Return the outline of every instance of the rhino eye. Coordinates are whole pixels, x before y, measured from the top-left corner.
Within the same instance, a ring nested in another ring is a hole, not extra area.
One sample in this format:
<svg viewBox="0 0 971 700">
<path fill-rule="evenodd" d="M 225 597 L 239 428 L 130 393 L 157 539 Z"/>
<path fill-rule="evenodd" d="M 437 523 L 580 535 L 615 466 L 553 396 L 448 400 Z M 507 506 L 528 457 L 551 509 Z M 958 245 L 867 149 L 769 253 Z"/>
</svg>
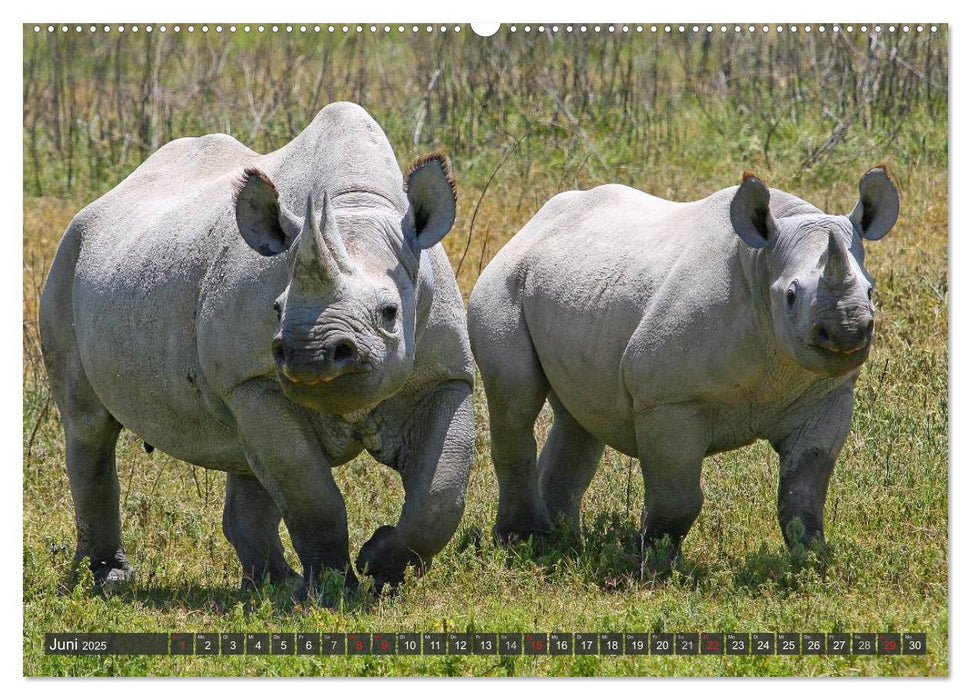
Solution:
<svg viewBox="0 0 971 700">
<path fill-rule="evenodd" d="M 786 301 L 789 308 L 791 308 L 794 306 L 796 299 L 796 293 L 794 285 L 788 288 L 786 292 Z"/>
<path fill-rule="evenodd" d="M 384 325 L 389 328 L 393 328 L 396 322 L 398 313 L 398 307 L 394 304 L 388 304 L 381 309 L 381 318 Z"/>
<path fill-rule="evenodd" d="M 873 295 L 873 287 L 872 285 L 868 287 L 867 292 L 868 300 L 872 301 Z"/>
<path fill-rule="evenodd" d="M 282 318 L 282 309 L 280 304 L 278 301 L 273 303 L 273 309 L 279 322 Z"/>
</svg>

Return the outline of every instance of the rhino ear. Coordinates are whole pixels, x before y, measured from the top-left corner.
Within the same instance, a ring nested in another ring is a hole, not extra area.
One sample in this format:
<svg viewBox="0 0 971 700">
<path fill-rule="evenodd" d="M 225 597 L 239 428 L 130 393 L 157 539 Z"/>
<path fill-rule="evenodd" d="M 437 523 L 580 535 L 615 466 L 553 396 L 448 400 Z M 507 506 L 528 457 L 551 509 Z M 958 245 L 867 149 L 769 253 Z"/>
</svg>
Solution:
<svg viewBox="0 0 971 700">
<path fill-rule="evenodd" d="M 849 217 L 864 239 L 878 240 L 887 234 L 896 222 L 899 212 L 899 197 L 898 192 L 887 172 L 886 166 L 881 165 L 868 171 L 861 179 L 859 185 L 860 199 Z"/>
<path fill-rule="evenodd" d="M 438 243 L 448 232 L 454 223 L 456 212 L 456 186 L 447 157 L 442 153 L 435 152 L 421 157 L 414 162 L 405 178 L 405 187 L 409 203 L 408 219 L 413 225 L 414 238 L 413 243 L 418 249 L 428 249 Z"/>
<path fill-rule="evenodd" d="M 244 170 L 242 178 L 237 182 L 234 197 L 235 214 L 240 233 L 247 244 L 255 251 L 264 256 L 272 256 L 287 250 L 300 232 L 303 224 L 280 203 L 276 188 L 270 179 L 258 169 L 250 167 Z"/>
<path fill-rule="evenodd" d="M 732 200 L 730 207 L 730 220 L 737 235 L 751 248 L 761 248 L 768 244 L 769 240 L 776 230 L 776 224 L 769 207 L 769 191 L 761 180 L 751 173 L 745 172 L 741 183 Z"/>
</svg>

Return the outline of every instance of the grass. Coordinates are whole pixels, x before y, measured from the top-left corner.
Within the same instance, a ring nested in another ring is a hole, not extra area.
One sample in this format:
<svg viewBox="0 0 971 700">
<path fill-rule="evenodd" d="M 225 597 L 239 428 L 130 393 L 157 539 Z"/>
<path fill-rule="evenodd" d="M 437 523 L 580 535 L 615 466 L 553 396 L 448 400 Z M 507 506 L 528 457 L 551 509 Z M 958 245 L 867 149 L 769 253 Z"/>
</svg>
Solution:
<svg viewBox="0 0 971 700">
<path fill-rule="evenodd" d="M 693 199 L 735 182 L 743 169 L 756 169 L 769 182 L 834 212 L 851 210 L 859 176 L 879 160 L 889 161 L 904 199 L 901 218 L 890 236 L 867 246 L 867 267 L 876 279 L 877 342 L 859 380 L 853 427 L 832 481 L 826 508 L 828 546 L 823 552 L 787 552 L 775 522 L 777 458 L 765 443 L 710 458 L 704 465 L 705 506 L 671 575 L 653 576 L 632 546 L 643 493 L 637 462 L 609 449 L 585 499 L 583 538 L 502 549 L 490 537 L 497 492 L 489 458 L 488 418 L 480 386 L 475 393 L 477 444 L 465 515 L 458 532 L 424 577 L 408 579 L 397 597 L 376 598 L 365 588 L 330 608 L 296 603 L 281 589 L 240 592 L 238 563 L 220 528 L 225 475 L 183 464 L 158 451 L 146 456 L 137 437 L 123 431 L 118 451 L 124 539 L 139 577 L 133 586 L 107 597 L 94 592 L 88 579 L 65 591 L 75 537 L 61 429 L 48 393 L 37 342 L 37 297 L 62 231 L 79 208 L 121 179 L 143 157 L 135 146 L 110 158 L 111 140 L 142 133 L 132 112 L 151 53 L 132 37 L 68 46 L 79 59 L 55 82 L 53 40 L 25 34 L 25 92 L 23 492 L 24 673 L 28 675 L 591 675 L 945 675 L 948 671 L 947 139 L 934 72 L 924 72 L 927 82 L 908 83 L 863 42 L 850 43 L 851 70 L 839 63 L 841 48 L 800 37 L 811 50 L 784 63 L 790 44 L 730 44 L 718 37 L 709 49 L 671 37 L 587 39 L 555 45 L 503 37 L 493 45 L 430 39 L 437 53 L 348 39 L 259 42 L 239 37 L 220 60 L 213 37 L 187 40 L 179 62 L 164 59 L 173 44 L 160 48 L 159 111 L 145 146 L 179 135 L 227 130 L 262 150 L 281 146 L 321 105 L 338 98 L 360 100 L 385 127 L 403 164 L 435 144 L 451 151 L 460 187 L 459 217 L 445 244 L 466 296 L 482 266 L 556 191 L 620 181 L 668 198 Z M 519 631 L 926 631 L 930 654 L 912 657 L 213 657 L 53 657 L 41 652 L 45 631 L 299 632 L 304 631 Z M 336 471 L 349 513 L 352 557 L 377 526 L 395 521 L 404 497 L 398 476 L 364 456 Z M 781 105 L 799 72 L 799 102 L 785 102 L 765 147 L 772 112 L 741 85 L 692 92 L 691 85 L 716 85 L 726 57 L 766 78 Z M 254 131 L 248 113 L 227 118 L 233 84 L 251 90 L 255 106 L 277 104 Z M 347 73 L 312 97 L 274 91 L 315 84 L 317 59 L 325 56 Z M 837 104 L 833 92 L 851 73 L 862 87 L 879 76 L 870 102 Z M 897 47 L 910 66 L 932 67 L 945 38 Z M 99 50 L 121 74 L 95 104 Z M 271 83 L 259 66 L 287 60 L 292 82 Z M 59 89 L 58 108 L 75 117 L 76 133 L 55 120 L 49 102 Z M 219 59 L 223 65 L 206 94 L 190 88 Z M 531 82 L 549 68 L 557 100 Z M 113 130 L 101 143 L 87 115 L 97 115 Z M 67 140 L 74 139 L 73 174 L 66 177 Z M 657 67 L 660 97 L 651 94 L 650 68 Z M 545 410 L 536 430 L 544 438 L 551 419 Z M 433 89 L 426 89 L 436 64 L 444 71 Z M 848 125 L 833 145 L 824 147 L 843 120 Z M 771 55 L 779 59 L 770 68 L 754 59 Z M 637 70 L 625 80 L 625 59 Z"/>
</svg>

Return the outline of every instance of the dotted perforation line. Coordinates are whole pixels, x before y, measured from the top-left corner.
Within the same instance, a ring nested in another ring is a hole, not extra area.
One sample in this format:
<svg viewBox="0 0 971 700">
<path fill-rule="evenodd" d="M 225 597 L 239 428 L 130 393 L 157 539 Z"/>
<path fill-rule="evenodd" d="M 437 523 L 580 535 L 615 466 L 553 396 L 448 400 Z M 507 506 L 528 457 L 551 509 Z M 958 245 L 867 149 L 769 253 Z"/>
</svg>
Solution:
<svg viewBox="0 0 971 700">
<path fill-rule="evenodd" d="M 151 33 L 155 31 L 162 33 L 238 33 L 272 34 L 277 33 L 383 34 L 458 33 L 464 30 L 460 25 L 299 24 L 185 25 L 94 25 L 33 25 L 33 33 L 83 33 Z M 510 33 L 582 33 L 652 33 L 656 34 L 715 33 L 769 33 L 774 30 L 777 34 L 858 32 L 921 33 L 926 30 L 923 24 L 858 25 L 760 24 L 697 24 L 631 25 L 627 24 L 585 25 L 513 25 L 505 28 Z M 938 26 L 933 24 L 928 27 L 931 32 L 938 32 Z"/>
<path fill-rule="evenodd" d="M 507 28 L 510 33 L 521 31 L 527 33 L 534 31 L 541 33 L 547 32 L 556 33 L 564 32 L 569 33 L 613 33 L 617 32 L 626 33 L 689 33 L 768 33 L 774 29 L 776 33 L 798 33 L 827 32 L 837 33 L 841 31 L 852 33 L 857 28 L 862 34 L 870 30 L 878 33 L 885 30 L 892 33 L 898 31 L 908 33 L 912 31 L 925 32 L 925 25 L 785 25 L 752 24 L 740 25 L 723 24 L 717 25 L 682 24 L 678 25 L 611 25 L 555 25 L 548 27 L 541 25 L 511 25 Z M 938 25 L 930 25 L 930 32 L 938 32 Z"/>
<path fill-rule="evenodd" d="M 259 34 L 282 33 L 288 34 L 325 33 L 340 33 L 347 34 L 360 33 L 383 34 L 398 33 L 443 33 L 464 31 L 460 25 L 392 25 L 358 24 L 335 25 L 319 24 L 295 24 L 277 25 L 273 24 L 189 25 L 176 24 L 172 25 L 63 25 L 33 25 L 34 33 L 76 32 L 131 33 L 145 32 L 200 33 L 252 33 Z"/>
</svg>

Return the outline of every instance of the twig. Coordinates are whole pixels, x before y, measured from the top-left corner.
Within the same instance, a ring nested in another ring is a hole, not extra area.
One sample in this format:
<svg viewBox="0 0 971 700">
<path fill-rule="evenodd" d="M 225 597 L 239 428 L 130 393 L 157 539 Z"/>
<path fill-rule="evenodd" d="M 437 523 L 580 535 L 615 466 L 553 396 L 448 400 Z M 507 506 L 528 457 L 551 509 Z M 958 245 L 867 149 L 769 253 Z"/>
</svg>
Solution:
<svg viewBox="0 0 971 700">
<path fill-rule="evenodd" d="M 27 445 L 25 463 L 30 461 L 32 448 L 41 423 L 45 420 L 48 412 L 51 399 L 49 391 L 46 395 L 44 404 L 41 410 L 36 417 Z"/>
<path fill-rule="evenodd" d="M 456 278 L 460 276 L 461 269 L 471 244 L 475 220 L 481 204 L 488 189 L 502 167 L 510 157 L 512 153 L 516 151 L 524 139 L 533 131 L 529 129 L 508 149 L 496 167 L 493 171 L 480 194 L 472 215 L 469 228 L 469 232 L 464 250 L 460 258 L 456 271 Z"/>
</svg>

